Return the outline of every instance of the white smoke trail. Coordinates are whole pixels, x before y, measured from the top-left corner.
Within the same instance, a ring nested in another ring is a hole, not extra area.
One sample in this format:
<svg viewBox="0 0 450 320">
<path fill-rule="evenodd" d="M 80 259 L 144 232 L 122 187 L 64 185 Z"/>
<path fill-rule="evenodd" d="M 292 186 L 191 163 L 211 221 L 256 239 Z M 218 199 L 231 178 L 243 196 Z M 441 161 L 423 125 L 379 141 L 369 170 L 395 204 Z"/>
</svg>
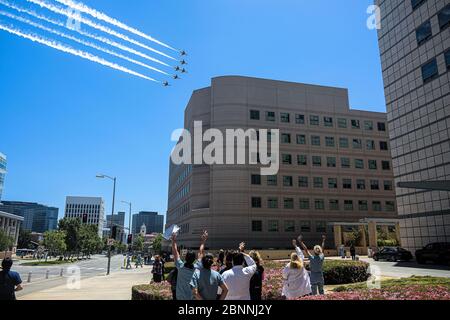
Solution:
<svg viewBox="0 0 450 320">
<path fill-rule="evenodd" d="M 40 7 L 45 8 L 55 13 L 63 15 L 71 19 L 79 21 L 91 27 L 101 31 L 119 38 L 123 40 L 131 43 L 163 56 L 170 59 L 177 61 L 178 60 L 162 52 L 152 48 L 140 42 L 130 38 L 127 36 L 117 32 L 103 25 L 96 23 L 89 19 L 85 18 L 78 14 L 75 14 L 67 9 L 63 9 L 57 6 L 45 2 L 40 0 L 27 0 L 27 1 L 40 6 Z"/>
<path fill-rule="evenodd" d="M 78 43 L 95 49 L 114 56 L 149 69 L 163 74 L 169 76 L 169 74 L 165 72 L 153 67 L 146 64 L 123 55 L 107 49 L 96 45 L 92 43 L 64 33 L 44 26 L 40 24 L 34 22 L 25 18 L 20 17 L 6 12 L 0 11 L 0 14 L 9 18 L 14 19 L 21 22 L 51 33 Z"/>
<path fill-rule="evenodd" d="M 152 78 L 146 76 L 137 72 L 131 70 L 119 65 L 108 61 L 104 59 L 81 50 L 78 50 L 64 44 L 51 40 L 45 38 L 38 35 L 29 33 L 25 33 L 13 27 L 9 27 L 0 23 L 0 29 L 23 38 L 42 44 L 60 51 L 74 55 L 111 68 L 120 71 L 154 82 L 161 83 L 161 82 Z"/>
<path fill-rule="evenodd" d="M 77 29 L 73 30 L 71 29 L 69 30 L 75 31 L 82 35 L 90 38 L 104 43 L 122 50 L 139 56 L 153 62 L 163 65 L 167 67 L 173 67 L 166 63 L 154 58 L 134 49 L 111 40 L 110 39 L 91 34 L 91 33 Z M 25 13 L 33 17 L 47 22 L 57 26 L 67 28 L 66 24 L 49 18 L 41 15 L 31 10 L 25 9 L 17 6 L 13 4 L 7 2 L 3 0 L 0 0 L 0 4 L 15 10 L 22 13 Z"/>
<path fill-rule="evenodd" d="M 67 6 L 71 8 L 90 15 L 95 18 L 103 21 L 113 25 L 127 31 L 151 41 L 167 48 L 176 51 L 180 51 L 148 35 L 115 19 L 84 4 L 80 2 L 76 2 L 71 0 L 55 0 L 55 1 Z"/>
</svg>

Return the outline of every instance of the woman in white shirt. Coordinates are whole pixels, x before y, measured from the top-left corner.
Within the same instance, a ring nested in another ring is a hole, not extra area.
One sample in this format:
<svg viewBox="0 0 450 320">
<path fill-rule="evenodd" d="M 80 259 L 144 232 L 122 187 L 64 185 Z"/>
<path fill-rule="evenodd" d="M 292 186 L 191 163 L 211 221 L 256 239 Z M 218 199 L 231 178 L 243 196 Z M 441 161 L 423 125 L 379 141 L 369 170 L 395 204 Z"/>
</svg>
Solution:
<svg viewBox="0 0 450 320">
<path fill-rule="evenodd" d="M 302 297 L 308 295 L 312 292 L 311 289 L 310 278 L 308 273 L 304 266 L 303 261 L 298 253 L 291 253 L 291 260 L 285 267 L 282 272 L 283 279 L 283 283 L 282 296 L 288 299 L 294 299 Z"/>
</svg>

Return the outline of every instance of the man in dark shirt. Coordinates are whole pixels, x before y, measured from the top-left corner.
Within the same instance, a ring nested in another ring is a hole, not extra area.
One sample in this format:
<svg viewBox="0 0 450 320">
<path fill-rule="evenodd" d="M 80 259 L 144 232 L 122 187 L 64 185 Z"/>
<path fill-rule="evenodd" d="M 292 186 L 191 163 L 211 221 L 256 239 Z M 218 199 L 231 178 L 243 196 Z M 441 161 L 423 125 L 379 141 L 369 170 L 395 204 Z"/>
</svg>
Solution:
<svg viewBox="0 0 450 320">
<path fill-rule="evenodd" d="M 13 262 L 12 262 L 11 258 L 5 258 L 2 262 L 2 271 L 0 271 L 0 300 L 16 300 L 15 292 L 23 289 L 21 285 L 22 281 L 18 273 L 10 270 L 12 266 Z"/>
</svg>

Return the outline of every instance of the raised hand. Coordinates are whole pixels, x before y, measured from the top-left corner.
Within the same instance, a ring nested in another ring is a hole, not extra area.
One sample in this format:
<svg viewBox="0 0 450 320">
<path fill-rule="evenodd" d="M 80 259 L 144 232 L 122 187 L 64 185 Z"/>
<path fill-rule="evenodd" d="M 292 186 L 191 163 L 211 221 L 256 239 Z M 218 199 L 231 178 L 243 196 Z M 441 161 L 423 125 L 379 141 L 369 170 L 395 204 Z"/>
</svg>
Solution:
<svg viewBox="0 0 450 320">
<path fill-rule="evenodd" d="M 297 239 L 299 243 L 300 242 L 301 243 L 303 239 L 303 235 L 299 235 Z"/>
<path fill-rule="evenodd" d="M 294 239 L 292 241 L 293 246 L 296 247 L 297 247 L 297 241 L 298 240 Z"/>
<path fill-rule="evenodd" d="M 173 232 L 175 233 L 172 233 L 171 237 L 171 241 L 174 242 L 176 242 L 177 233 Z"/>
<path fill-rule="evenodd" d="M 201 240 L 203 243 L 207 241 L 208 237 L 208 232 L 205 230 L 202 235 L 201 238 Z"/>
<path fill-rule="evenodd" d="M 240 252 L 244 252 L 245 248 L 245 242 L 241 242 L 239 245 L 239 250 Z"/>
<path fill-rule="evenodd" d="M 326 241 L 324 240 L 326 240 L 326 235 L 322 235 L 322 240 Z"/>
</svg>

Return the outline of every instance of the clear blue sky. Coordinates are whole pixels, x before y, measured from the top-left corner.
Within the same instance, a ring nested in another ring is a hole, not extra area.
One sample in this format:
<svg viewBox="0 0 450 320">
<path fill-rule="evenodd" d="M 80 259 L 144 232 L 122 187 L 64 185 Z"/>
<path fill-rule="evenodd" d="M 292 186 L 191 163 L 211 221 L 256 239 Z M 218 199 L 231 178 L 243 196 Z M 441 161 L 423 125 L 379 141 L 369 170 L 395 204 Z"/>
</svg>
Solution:
<svg viewBox="0 0 450 320">
<path fill-rule="evenodd" d="M 349 88 L 351 108 L 385 112 L 385 105 L 376 32 L 366 28 L 367 8 L 373 0 L 188 0 L 142 0 L 124 1 L 84 0 L 85 3 L 170 44 L 187 50 L 190 74 L 173 87 L 167 88 L 31 42 L 0 31 L 0 149 L 9 159 L 3 200 L 33 201 L 58 207 L 62 217 L 66 195 L 101 196 L 105 198 L 107 213 L 111 210 L 111 182 L 94 178 L 98 172 L 118 176 L 117 209 L 128 210 L 119 200 L 133 201 L 134 210 L 153 210 L 166 214 L 167 201 L 169 153 L 173 146 L 170 137 L 173 130 L 183 126 L 183 111 L 193 90 L 209 85 L 211 77 L 233 74 L 343 87 Z M 20 5 L 25 0 L 14 0 Z"/>
</svg>

